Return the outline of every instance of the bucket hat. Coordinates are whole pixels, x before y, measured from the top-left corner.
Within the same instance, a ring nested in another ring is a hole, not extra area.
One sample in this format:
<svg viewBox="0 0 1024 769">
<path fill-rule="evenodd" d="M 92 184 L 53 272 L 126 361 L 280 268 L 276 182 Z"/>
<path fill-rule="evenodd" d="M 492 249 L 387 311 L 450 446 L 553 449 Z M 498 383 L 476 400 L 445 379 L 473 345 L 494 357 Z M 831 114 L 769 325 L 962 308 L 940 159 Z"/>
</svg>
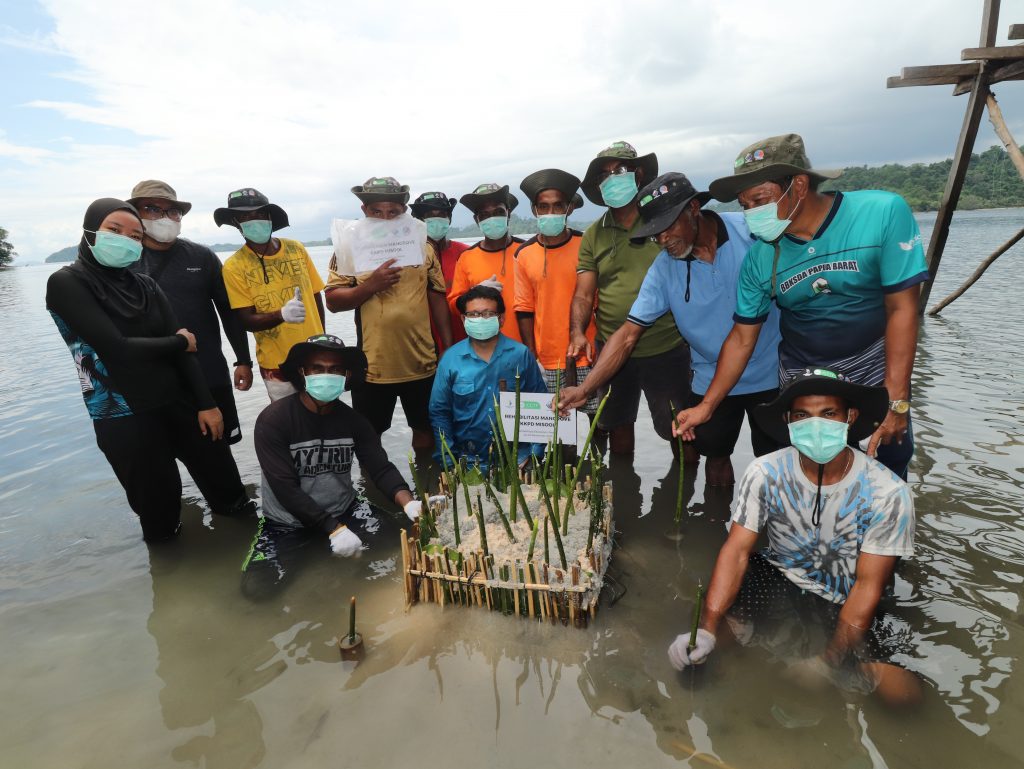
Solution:
<svg viewBox="0 0 1024 769">
<path fill-rule="evenodd" d="M 654 178 L 658 172 L 658 162 L 655 152 L 640 157 L 637 151 L 630 143 L 623 141 L 617 141 L 600 152 L 590 163 L 581 184 L 582 191 L 591 202 L 602 207 L 606 206 L 600 192 L 599 166 L 609 159 L 618 159 L 636 164 L 642 170 L 644 184 Z"/>
<path fill-rule="evenodd" d="M 420 194 L 409 206 L 414 217 L 418 218 L 422 218 L 428 210 L 438 210 L 447 211 L 449 216 L 458 202 L 455 198 L 448 197 L 445 193 L 438 191 L 431 191 Z"/>
<path fill-rule="evenodd" d="M 409 199 L 409 186 L 400 184 L 394 177 L 371 177 L 362 184 L 351 188 L 351 192 L 365 204 L 370 204 L 376 202 L 395 202 L 405 206 Z"/>
<path fill-rule="evenodd" d="M 789 433 L 784 414 L 790 410 L 793 401 L 799 397 L 809 395 L 835 395 L 843 398 L 849 407 L 858 408 L 858 418 L 850 425 L 848 435 L 850 440 L 859 441 L 871 435 L 885 418 L 889 403 L 888 392 L 884 386 L 870 386 L 854 383 L 840 373 L 824 368 L 807 368 L 785 386 L 774 401 L 754 407 L 753 414 L 761 428 L 781 445 L 789 445 Z"/>
<path fill-rule="evenodd" d="M 576 195 L 580 185 L 580 180 L 572 174 L 558 169 L 545 169 L 535 172 L 524 178 L 519 187 L 523 191 L 531 205 L 535 202 L 538 195 L 545 190 L 552 189 L 560 191 L 564 196 L 567 203 L 574 203 Z"/>
<path fill-rule="evenodd" d="M 279 206 L 270 202 L 266 196 L 253 188 L 242 188 L 229 193 L 227 206 L 215 209 L 213 216 L 217 225 L 234 224 L 234 218 L 239 213 L 246 213 L 265 210 L 269 212 L 273 230 L 277 230 L 289 226 L 288 216 L 284 210 Z"/>
<path fill-rule="evenodd" d="M 364 378 L 368 364 L 365 354 L 358 348 L 346 346 L 340 337 L 328 334 L 320 334 L 309 337 L 306 341 L 297 343 L 291 347 L 285 361 L 280 366 L 283 375 L 300 391 L 304 389 L 302 378 L 298 371 L 305 356 L 311 351 L 324 350 L 339 354 L 342 364 L 350 373 L 347 382 L 347 389 L 362 382 Z"/>
<path fill-rule="evenodd" d="M 467 193 L 460 198 L 459 202 L 475 214 L 482 205 L 487 202 L 497 202 L 505 204 L 510 214 L 518 204 L 518 199 L 510 193 L 508 185 L 499 186 L 495 183 L 484 183 L 476 187 L 472 193 Z"/>
<path fill-rule="evenodd" d="M 175 190 L 165 182 L 157 180 L 144 180 L 135 185 L 127 202 L 137 207 L 138 201 L 145 198 L 153 198 L 173 202 L 183 215 L 188 213 L 193 206 L 190 202 L 178 200 Z"/>
<path fill-rule="evenodd" d="M 820 181 L 837 178 L 842 174 L 842 170 L 813 169 L 806 153 L 802 137 L 792 133 L 767 138 L 754 143 L 742 150 L 735 160 L 733 175 L 714 180 L 709 187 L 711 195 L 718 200 L 724 202 L 735 200 L 738 194 L 744 190 L 770 180 L 793 175 L 805 174 Z"/>
</svg>

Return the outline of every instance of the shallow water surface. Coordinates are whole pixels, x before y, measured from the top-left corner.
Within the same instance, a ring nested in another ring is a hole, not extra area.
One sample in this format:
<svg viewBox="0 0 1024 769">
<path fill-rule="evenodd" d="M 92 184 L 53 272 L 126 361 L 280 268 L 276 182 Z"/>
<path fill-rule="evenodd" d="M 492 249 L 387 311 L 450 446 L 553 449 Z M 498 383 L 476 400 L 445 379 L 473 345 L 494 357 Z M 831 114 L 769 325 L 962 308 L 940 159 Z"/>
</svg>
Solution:
<svg viewBox="0 0 1024 769">
<path fill-rule="evenodd" d="M 705 488 L 702 474 L 686 479 L 689 516 L 680 527 L 672 524 L 677 480 L 668 450 L 641 418 L 636 459 L 612 462 L 618 537 L 603 608 L 587 630 L 576 630 L 475 610 L 421 605 L 404 611 L 397 533 L 358 560 L 344 562 L 314 551 L 283 595 L 263 603 L 248 603 L 239 593 L 239 570 L 255 524 L 209 517 L 190 481 L 181 539 L 149 549 L 94 441 L 70 358 L 42 305 L 49 264 L 0 272 L 2 366 L 9 386 L 0 391 L 0 537 L 0 765 L 14 767 L 297 767 L 622 765 L 716 767 L 1022 767 L 1021 584 L 1024 580 L 1024 454 L 1022 450 L 1024 321 L 1021 317 L 1022 256 L 1017 248 L 1004 256 L 968 294 L 923 327 L 915 379 L 916 455 L 910 472 L 918 513 L 917 556 L 900 567 L 893 607 L 908 636 L 908 652 L 898 660 L 924 680 L 924 702 L 915 712 L 893 713 L 873 700 L 826 687 L 811 692 L 788 684 L 784 663 L 757 649 L 719 648 L 701 670 L 677 674 L 664 653 L 673 637 L 687 628 L 696 583 L 707 580 L 728 517 L 732 494 Z M 982 258 L 1024 225 L 1024 210 L 958 214 L 934 299 L 944 297 Z M 238 399 L 246 439 L 235 450 L 244 479 L 258 483 L 250 428 L 267 399 L 259 381 Z M 346 629 L 348 597 L 357 594 L 366 655 L 358 664 L 340 661 L 336 642 Z M 403 472 L 409 437 L 399 414 L 384 444 Z M 333 315 L 328 330 L 355 341 L 350 318 Z M 738 473 L 751 459 L 745 435 L 734 459 Z M 325 266 L 326 249 L 313 249 L 314 260 Z"/>
</svg>

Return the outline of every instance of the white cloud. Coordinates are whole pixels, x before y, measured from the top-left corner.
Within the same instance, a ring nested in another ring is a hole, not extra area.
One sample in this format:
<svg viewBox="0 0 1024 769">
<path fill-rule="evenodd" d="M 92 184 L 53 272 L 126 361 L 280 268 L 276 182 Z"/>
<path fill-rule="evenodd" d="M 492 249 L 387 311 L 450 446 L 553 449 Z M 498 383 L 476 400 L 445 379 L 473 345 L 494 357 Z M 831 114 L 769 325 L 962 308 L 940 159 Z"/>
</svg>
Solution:
<svg viewBox="0 0 1024 769">
<path fill-rule="evenodd" d="M 699 184 L 729 170 L 737 150 L 760 136 L 791 131 L 804 133 L 812 160 L 821 165 L 944 157 L 952 151 L 964 102 L 948 98 L 948 89 L 885 90 L 885 78 L 903 66 L 957 61 L 960 48 L 976 44 L 981 5 L 958 0 L 894 7 L 891 0 L 865 0 L 855 7 L 794 0 L 781 6 L 762 2 L 523 2 L 506 9 L 442 0 L 361 6 L 347 3 L 188 0 L 98 12 L 95 0 L 46 0 L 56 28 L 48 41 L 32 38 L 39 47 L 51 46 L 68 58 L 64 74 L 80 95 L 57 101 L 40 96 L 32 106 L 58 118 L 108 127 L 114 136 L 136 136 L 130 146 L 72 143 L 9 149 L 0 136 L 0 155 L 31 162 L 12 164 L 0 183 L 0 209 L 23 254 L 36 258 L 76 240 L 81 214 L 94 197 L 126 194 L 142 178 L 164 178 L 196 206 L 184 224 L 187 236 L 206 241 L 238 239 L 236 233 L 215 229 L 210 213 L 235 187 L 256 186 L 289 210 L 294 230 L 326 236 L 329 216 L 354 214 L 356 202 L 347 189 L 373 174 L 391 174 L 418 191 L 437 187 L 457 196 L 481 181 L 517 182 L 536 168 L 559 165 L 581 176 L 596 151 L 620 137 L 659 154 L 663 169 L 685 169 Z M 1023 3 L 1004 3 L 1005 28 Z"/>
</svg>

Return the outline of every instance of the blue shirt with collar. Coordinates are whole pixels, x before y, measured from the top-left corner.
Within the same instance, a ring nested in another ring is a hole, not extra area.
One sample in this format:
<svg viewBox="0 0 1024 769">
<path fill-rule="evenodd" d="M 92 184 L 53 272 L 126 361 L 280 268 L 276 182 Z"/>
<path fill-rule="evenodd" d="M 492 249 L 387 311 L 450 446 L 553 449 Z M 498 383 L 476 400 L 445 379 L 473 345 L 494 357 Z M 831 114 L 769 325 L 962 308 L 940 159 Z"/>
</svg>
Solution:
<svg viewBox="0 0 1024 769">
<path fill-rule="evenodd" d="M 697 394 L 705 394 L 714 375 L 721 347 L 733 326 L 741 267 L 753 241 L 742 214 L 702 211 L 714 218 L 718 227 L 718 243 L 714 261 L 709 263 L 699 259 L 676 259 L 663 249 L 648 271 L 627 320 L 646 328 L 670 310 L 679 331 L 690 346 L 693 372 L 692 391 Z M 768 309 L 754 350 L 740 379 L 729 394 L 740 395 L 778 388 L 778 348 L 780 337 L 778 308 L 773 305 Z"/>
<path fill-rule="evenodd" d="M 435 438 L 434 459 L 440 463 L 440 436 L 442 432 L 455 457 L 465 456 L 471 465 L 477 461 L 482 469 L 486 469 L 492 440 L 491 423 L 494 418 L 494 400 L 500 391 L 499 382 L 504 379 L 509 390 L 514 387 L 516 372 L 520 374 L 521 392 L 548 392 L 535 358 L 526 346 L 500 333 L 497 343 L 489 361 L 482 360 L 472 347 L 472 340 L 468 338 L 456 343 L 445 352 L 438 365 L 429 402 L 429 415 Z M 543 453 L 543 445 L 520 444 L 519 461 L 523 461 L 531 451 L 539 456 Z"/>
</svg>

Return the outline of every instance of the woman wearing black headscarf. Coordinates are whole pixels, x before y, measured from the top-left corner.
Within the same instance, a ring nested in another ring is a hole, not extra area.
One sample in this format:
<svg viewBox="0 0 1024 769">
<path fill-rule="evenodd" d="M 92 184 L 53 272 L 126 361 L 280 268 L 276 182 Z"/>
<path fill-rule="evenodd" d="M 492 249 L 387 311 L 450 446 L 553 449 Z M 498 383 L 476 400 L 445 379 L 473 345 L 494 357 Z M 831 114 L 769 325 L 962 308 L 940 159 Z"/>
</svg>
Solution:
<svg viewBox="0 0 1024 769">
<path fill-rule="evenodd" d="M 76 363 L 85 402 L 93 423 L 97 441 L 127 495 L 129 504 L 140 519 L 146 541 L 173 537 L 180 525 L 181 482 L 175 458 L 181 458 L 199 484 L 204 441 L 221 439 L 224 424 L 195 358 L 195 337 L 186 329 L 179 328 L 165 296 L 150 277 L 125 269 L 140 257 L 143 225 L 135 208 L 122 200 L 106 198 L 93 202 L 86 211 L 76 262 L 51 274 L 47 285 L 46 304 Z M 213 506 L 216 490 L 208 480 L 199 487 Z"/>
</svg>

